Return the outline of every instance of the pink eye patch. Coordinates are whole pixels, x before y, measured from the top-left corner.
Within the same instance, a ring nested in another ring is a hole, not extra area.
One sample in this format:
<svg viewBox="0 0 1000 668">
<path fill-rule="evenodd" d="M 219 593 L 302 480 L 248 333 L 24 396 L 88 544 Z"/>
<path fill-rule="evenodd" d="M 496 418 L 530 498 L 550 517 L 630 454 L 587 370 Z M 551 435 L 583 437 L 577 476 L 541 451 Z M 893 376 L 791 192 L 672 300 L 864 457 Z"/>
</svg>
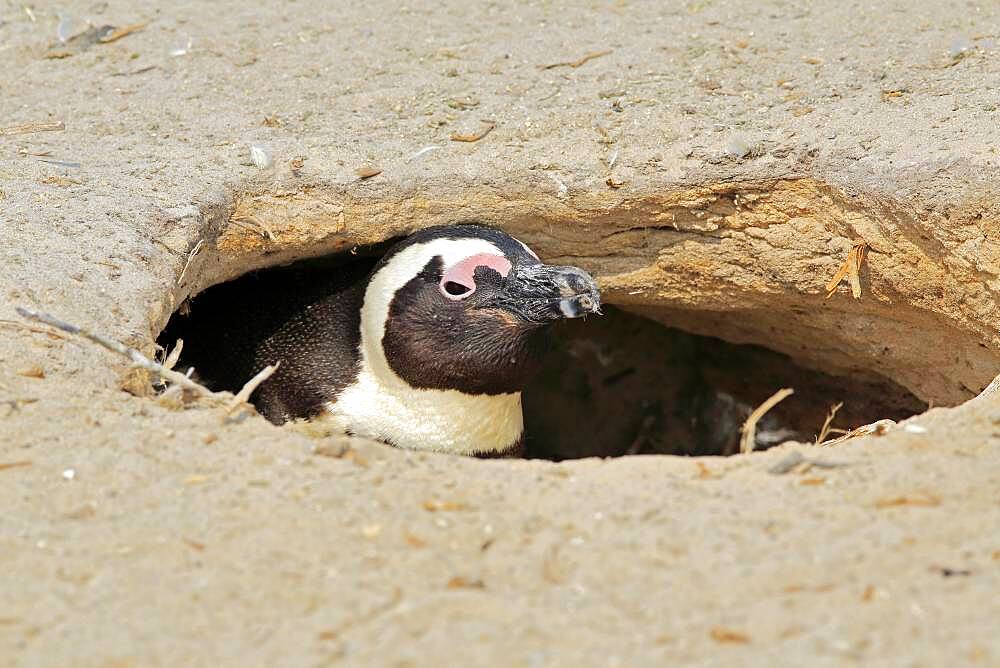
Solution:
<svg viewBox="0 0 1000 668">
<path fill-rule="evenodd" d="M 506 278 L 513 265 L 503 256 L 491 254 L 478 254 L 464 259 L 447 269 L 440 280 L 439 287 L 442 294 L 447 298 L 453 300 L 461 300 L 473 294 L 476 289 L 474 276 L 476 268 L 481 266 L 490 267 Z"/>
</svg>

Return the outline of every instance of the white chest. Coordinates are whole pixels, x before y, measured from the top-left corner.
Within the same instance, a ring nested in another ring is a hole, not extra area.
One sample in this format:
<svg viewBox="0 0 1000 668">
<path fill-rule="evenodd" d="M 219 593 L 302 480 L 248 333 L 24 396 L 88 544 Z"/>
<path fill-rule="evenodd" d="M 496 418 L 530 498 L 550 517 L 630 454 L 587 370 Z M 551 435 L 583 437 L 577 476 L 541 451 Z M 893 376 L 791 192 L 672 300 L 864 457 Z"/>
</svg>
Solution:
<svg viewBox="0 0 1000 668">
<path fill-rule="evenodd" d="M 453 390 L 416 389 L 408 386 L 395 386 L 382 383 L 367 369 L 363 369 L 356 382 L 342 391 L 337 400 L 327 405 L 328 417 L 338 427 L 361 436 L 387 441 L 401 448 L 465 454 L 507 450 L 517 442 L 523 432 L 523 419 L 520 393 L 497 395 L 469 395 Z"/>
</svg>

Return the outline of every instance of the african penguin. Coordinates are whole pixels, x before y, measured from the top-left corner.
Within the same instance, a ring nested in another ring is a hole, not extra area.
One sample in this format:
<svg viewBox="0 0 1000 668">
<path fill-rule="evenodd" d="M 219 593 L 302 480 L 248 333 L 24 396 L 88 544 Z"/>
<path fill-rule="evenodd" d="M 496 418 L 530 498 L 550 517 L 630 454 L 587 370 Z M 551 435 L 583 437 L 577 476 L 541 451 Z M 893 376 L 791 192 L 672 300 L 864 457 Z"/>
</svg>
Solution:
<svg viewBox="0 0 1000 668">
<path fill-rule="evenodd" d="M 200 378 L 211 386 L 233 389 L 266 365 L 281 361 L 278 371 L 257 389 L 251 401 L 274 424 L 302 418 L 325 422 L 345 432 L 377 439 L 402 448 L 494 457 L 520 455 L 523 450 L 521 390 L 539 366 L 546 348 L 548 324 L 600 312 L 600 295 L 594 280 L 580 268 L 545 265 L 526 245 L 502 231 L 474 224 L 426 228 L 395 244 L 378 262 L 359 262 L 330 269 L 294 265 L 255 274 L 215 287 L 194 299 L 189 319 L 165 333 L 165 342 L 182 335 L 188 343 L 182 364 L 193 365 Z"/>
</svg>

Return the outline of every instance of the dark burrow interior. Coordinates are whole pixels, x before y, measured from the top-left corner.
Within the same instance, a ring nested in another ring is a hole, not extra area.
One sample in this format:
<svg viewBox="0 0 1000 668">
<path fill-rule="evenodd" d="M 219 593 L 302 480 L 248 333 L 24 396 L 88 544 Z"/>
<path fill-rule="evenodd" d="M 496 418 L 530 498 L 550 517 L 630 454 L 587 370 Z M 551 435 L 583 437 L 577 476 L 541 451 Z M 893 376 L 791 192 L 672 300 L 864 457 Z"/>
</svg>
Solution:
<svg viewBox="0 0 1000 668">
<path fill-rule="evenodd" d="M 604 317 L 590 317 L 584 327 L 570 322 L 556 331 L 555 346 L 542 372 L 523 393 L 528 457 L 558 460 L 595 456 L 612 457 L 636 454 L 727 455 L 737 454 L 743 423 L 752 411 L 781 388 L 792 388 L 794 393 L 771 409 L 757 423 L 755 449 L 763 450 L 788 440 L 812 442 L 818 437 L 833 406 L 842 403 L 831 423 L 827 438 L 882 419 L 901 420 L 926 410 L 927 404 L 887 378 L 829 375 L 798 365 L 787 356 L 758 346 L 732 344 L 716 338 L 695 335 L 661 325 L 653 320 L 609 306 Z"/>
<path fill-rule="evenodd" d="M 700 455 L 730 455 L 738 452 L 741 428 L 749 413 L 780 388 L 793 388 L 795 393 L 767 412 L 757 424 L 755 449 L 765 449 L 788 440 L 814 442 L 834 404 L 842 404 L 833 419 L 829 436 L 886 418 L 900 420 L 926 410 L 926 404 L 887 378 L 829 375 L 797 365 L 787 356 L 758 346 L 730 344 L 719 339 L 689 334 L 608 304 L 602 317 L 556 324 L 552 333 L 553 346 L 540 373 L 525 389 L 523 397 L 527 457 L 554 460 L 646 454 Z M 175 314 L 157 343 L 166 348 L 173 347 L 176 319 L 185 317 L 185 348 L 199 346 L 198 300 L 193 298 L 189 317 Z M 236 279 L 253 291 L 267 278 L 268 270 L 261 270 L 249 281 Z M 309 262 L 335 272 L 344 261 L 342 257 Z M 225 340 L 205 330 L 205 341 Z M 233 322 L 226 325 L 238 333 L 241 323 Z M 370 257 L 378 248 L 362 254 Z"/>
</svg>

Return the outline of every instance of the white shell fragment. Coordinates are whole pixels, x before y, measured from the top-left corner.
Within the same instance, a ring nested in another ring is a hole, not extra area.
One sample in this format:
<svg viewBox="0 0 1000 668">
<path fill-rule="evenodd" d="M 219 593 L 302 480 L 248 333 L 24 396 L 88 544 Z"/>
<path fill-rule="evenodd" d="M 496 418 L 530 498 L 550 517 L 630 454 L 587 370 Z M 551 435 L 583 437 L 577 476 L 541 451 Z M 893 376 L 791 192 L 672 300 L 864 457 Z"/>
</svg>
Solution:
<svg viewBox="0 0 1000 668">
<path fill-rule="evenodd" d="M 433 145 L 429 145 L 420 149 L 411 155 L 407 160 L 407 162 L 411 162 L 434 150 L 439 150 L 442 146 Z"/>
<path fill-rule="evenodd" d="M 726 153 L 736 158 L 742 158 L 751 152 L 751 146 L 742 136 L 736 136 L 731 138 L 726 147 Z"/>
<path fill-rule="evenodd" d="M 191 49 L 193 44 L 193 39 L 189 36 L 186 41 L 186 45 L 182 47 L 173 49 L 168 52 L 171 57 L 178 57 L 186 55 Z"/>
<path fill-rule="evenodd" d="M 251 160 L 256 167 L 260 169 L 266 169 L 272 166 L 273 160 L 271 153 L 268 149 L 260 145 L 252 144 L 250 146 L 250 154 Z"/>
<path fill-rule="evenodd" d="M 73 17 L 66 15 L 59 15 L 59 22 L 57 28 L 57 38 L 61 44 L 66 44 L 67 43 L 72 34 L 74 22 Z"/>
</svg>

